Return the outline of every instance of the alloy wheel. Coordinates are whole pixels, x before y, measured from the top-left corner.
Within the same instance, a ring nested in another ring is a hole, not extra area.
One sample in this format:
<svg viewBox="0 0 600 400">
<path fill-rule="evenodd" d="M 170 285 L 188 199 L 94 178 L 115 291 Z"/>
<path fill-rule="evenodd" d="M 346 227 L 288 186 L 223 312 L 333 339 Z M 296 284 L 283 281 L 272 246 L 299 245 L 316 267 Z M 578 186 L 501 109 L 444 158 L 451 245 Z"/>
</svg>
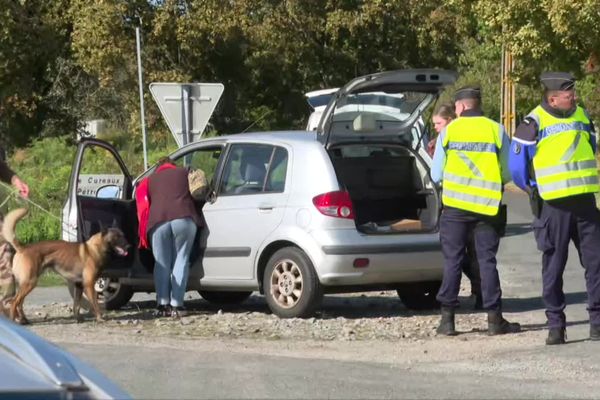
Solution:
<svg viewBox="0 0 600 400">
<path fill-rule="evenodd" d="M 302 273 L 298 265 L 293 261 L 289 259 L 283 259 L 277 263 L 271 275 L 271 295 L 278 305 L 284 308 L 291 308 L 295 306 L 301 298 L 303 290 L 303 278 Z"/>
</svg>

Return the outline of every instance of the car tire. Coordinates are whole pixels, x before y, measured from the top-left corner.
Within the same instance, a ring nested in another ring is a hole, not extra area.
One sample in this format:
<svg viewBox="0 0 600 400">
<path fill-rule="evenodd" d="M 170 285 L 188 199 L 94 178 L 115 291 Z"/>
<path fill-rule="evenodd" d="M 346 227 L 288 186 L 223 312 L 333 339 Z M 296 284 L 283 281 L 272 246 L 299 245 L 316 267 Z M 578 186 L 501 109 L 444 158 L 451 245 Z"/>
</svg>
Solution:
<svg viewBox="0 0 600 400">
<path fill-rule="evenodd" d="M 115 310 L 119 309 L 125 305 L 130 301 L 134 294 L 133 288 L 131 286 L 122 284 L 116 281 L 105 278 L 99 278 L 95 288 L 98 294 L 98 301 L 101 307 L 106 310 Z M 91 311 L 91 305 L 84 292 L 81 301 L 81 307 L 87 311 Z M 74 298 L 75 284 L 72 282 L 68 282 L 68 291 L 72 298 Z M 97 290 L 99 285 L 104 288 L 101 292 Z"/>
<path fill-rule="evenodd" d="M 252 291 L 209 291 L 199 290 L 198 292 L 203 299 L 210 303 L 219 304 L 237 304 L 241 303 L 247 299 L 252 293 Z"/>
<path fill-rule="evenodd" d="M 421 311 L 437 309 L 441 306 L 436 297 L 442 282 L 437 281 L 435 282 L 429 282 L 416 284 L 412 284 L 408 287 L 397 290 L 398 295 L 403 303 L 408 309 Z"/>
<path fill-rule="evenodd" d="M 303 318 L 310 317 L 321 303 L 323 295 L 322 287 L 311 261 L 303 251 L 295 247 L 286 247 L 275 252 L 268 261 L 263 276 L 263 283 L 264 293 L 268 306 L 274 314 L 282 318 Z"/>
</svg>

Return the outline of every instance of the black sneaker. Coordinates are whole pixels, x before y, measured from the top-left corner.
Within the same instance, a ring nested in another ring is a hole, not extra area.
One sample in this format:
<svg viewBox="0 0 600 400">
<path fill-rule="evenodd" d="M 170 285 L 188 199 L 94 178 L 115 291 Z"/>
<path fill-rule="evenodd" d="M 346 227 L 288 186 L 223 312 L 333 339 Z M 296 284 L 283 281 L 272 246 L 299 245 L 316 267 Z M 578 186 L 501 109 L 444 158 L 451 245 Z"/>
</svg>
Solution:
<svg viewBox="0 0 600 400">
<path fill-rule="evenodd" d="M 473 307 L 474 310 L 483 310 L 483 302 L 482 295 L 480 294 L 474 295 L 475 297 L 475 299 Z"/>
<path fill-rule="evenodd" d="M 188 315 L 188 313 L 187 309 L 183 306 L 179 306 L 175 307 L 172 307 L 171 312 L 171 314 L 170 314 L 172 318 L 180 318 L 184 317 Z"/>
<path fill-rule="evenodd" d="M 153 316 L 156 318 L 165 317 L 170 315 L 171 314 L 171 310 L 169 305 L 158 305 L 153 312 Z"/>
</svg>

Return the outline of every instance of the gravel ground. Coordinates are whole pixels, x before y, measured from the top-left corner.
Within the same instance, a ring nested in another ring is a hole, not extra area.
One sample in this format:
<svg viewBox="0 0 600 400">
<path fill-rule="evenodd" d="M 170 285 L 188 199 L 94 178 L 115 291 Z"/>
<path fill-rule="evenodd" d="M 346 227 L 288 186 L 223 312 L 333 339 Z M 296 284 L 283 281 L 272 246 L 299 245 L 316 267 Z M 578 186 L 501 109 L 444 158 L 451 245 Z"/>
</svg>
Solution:
<svg viewBox="0 0 600 400">
<path fill-rule="evenodd" d="M 451 363 L 453 370 L 484 376 L 499 374 L 505 378 L 558 379 L 585 384 L 597 378 L 600 368 L 594 359 L 586 361 L 579 358 L 562 357 L 558 354 L 538 353 L 545 336 L 540 313 L 506 314 L 509 319 L 516 319 L 524 325 L 524 333 L 491 338 L 486 335 L 487 324 L 485 314 L 472 312 L 472 301 L 463 287 L 461 299 L 463 306 L 457 318 L 457 328 L 461 333 L 457 338 L 437 337 L 435 331 L 439 318 L 438 312 L 416 312 L 406 309 L 398 299 L 395 292 L 374 292 L 329 296 L 324 299 L 322 310 L 310 319 L 281 319 L 269 313 L 263 297 L 255 294 L 241 305 L 220 308 L 196 297 L 187 301 L 190 314 L 182 319 L 153 318 L 153 301 L 130 302 L 123 310 L 106 313 L 107 322 L 97 323 L 89 315 L 84 323 L 75 323 L 71 316 L 71 304 L 57 302 L 46 305 L 27 307 L 26 311 L 33 323 L 30 328 L 47 339 L 60 343 L 113 344 L 188 349 L 223 347 L 240 352 L 281 355 L 283 349 L 295 357 L 313 357 L 340 360 L 388 363 L 421 370 L 435 372 L 442 363 Z"/>
<path fill-rule="evenodd" d="M 141 336 L 180 336 L 196 338 L 232 338 L 283 340 L 314 340 L 325 341 L 342 340 L 346 341 L 377 340 L 425 340 L 434 337 L 439 318 L 437 310 L 422 312 L 411 311 L 405 308 L 394 291 L 383 291 L 330 296 L 325 297 L 322 309 L 311 318 L 303 319 L 281 319 L 270 313 L 263 296 L 253 295 L 241 305 L 218 307 L 188 293 L 187 304 L 189 315 L 181 319 L 155 318 L 152 314 L 154 303 L 150 301 L 139 301 L 131 302 L 121 310 L 106 312 L 107 321 L 97 325 L 89 315 L 85 324 L 75 324 L 71 316 L 71 304 L 55 302 L 47 305 L 26 307 L 26 312 L 33 323 L 32 328 L 37 332 L 53 336 L 58 334 L 71 335 L 71 330 L 96 332 L 111 331 L 129 331 Z M 478 333 L 487 328 L 485 316 L 479 313 L 472 313 L 472 299 L 463 295 L 464 311 L 457 318 L 457 328 L 462 331 Z"/>
</svg>

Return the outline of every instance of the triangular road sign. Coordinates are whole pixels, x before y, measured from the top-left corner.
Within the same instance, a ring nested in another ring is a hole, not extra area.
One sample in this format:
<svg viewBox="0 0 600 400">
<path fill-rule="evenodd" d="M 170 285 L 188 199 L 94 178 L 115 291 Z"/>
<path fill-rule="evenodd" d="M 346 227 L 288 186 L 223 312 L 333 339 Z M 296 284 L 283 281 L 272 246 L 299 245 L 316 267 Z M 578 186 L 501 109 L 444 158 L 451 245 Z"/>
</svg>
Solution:
<svg viewBox="0 0 600 400">
<path fill-rule="evenodd" d="M 179 147 L 191 142 L 197 141 L 201 137 L 208 122 L 224 90 L 224 85 L 219 83 L 151 83 L 149 87 L 153 97 L 157 104 L 163 116 Z"/>
</svg>

